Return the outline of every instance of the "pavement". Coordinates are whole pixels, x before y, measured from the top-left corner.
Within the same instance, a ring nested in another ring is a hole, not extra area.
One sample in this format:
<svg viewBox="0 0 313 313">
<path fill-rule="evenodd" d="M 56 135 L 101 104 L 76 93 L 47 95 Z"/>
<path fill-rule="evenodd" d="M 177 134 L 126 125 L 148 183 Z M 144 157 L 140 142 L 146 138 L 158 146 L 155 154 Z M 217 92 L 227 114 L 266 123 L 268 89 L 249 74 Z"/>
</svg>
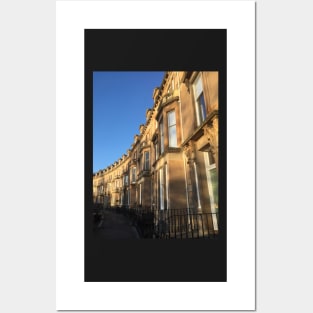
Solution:
<svg viewBox="0 0 313 313">
<path fill-rule="evenodd" d="M 141 239 L 136 229 L 132 224 L 129 218 L 123 215 L 124 214 L 117 213 L 113 211 L 109 211 L 105 210 L 103 214 L 103 218 L 98 225 L 98 227 L 94 229 L 94 234 L 98 237 L 106 239 Z"/>
</svg>

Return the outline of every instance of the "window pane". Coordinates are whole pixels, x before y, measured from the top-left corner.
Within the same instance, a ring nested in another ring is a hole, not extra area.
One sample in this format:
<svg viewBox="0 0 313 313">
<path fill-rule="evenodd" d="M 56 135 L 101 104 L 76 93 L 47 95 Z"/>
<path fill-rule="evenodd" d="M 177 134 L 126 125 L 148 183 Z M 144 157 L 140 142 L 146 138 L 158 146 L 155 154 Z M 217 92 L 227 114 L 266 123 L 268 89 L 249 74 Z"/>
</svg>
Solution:
<svg viewBox="0 0 313 313">
<path fill-rule="evenodd" d="M 148 170 L 149 168 L 149 152 L 145 152 L 145 170 Z"/>
<path fill-rule="evenodd" d="M 168 125 L 171 126 L 175 125 L 176 124 L 175 111 L 172 111 L 168 113 Z"/>
<path fill-rule="evenodd" d="M 199 75 L 195 81 L 194 86 L 195 98 L 198 98 L 199 96 L 202 92 L 202 85 L 201 76 Z"/>
<path fill-rule="evenodd" d="M 206 110 L 204 98 L 203 92 L 198 99 L 197 102 L 199 106 L 200 122 L 202 122 L 206 117 Z"/>
<path fill-rule="evenodd" d="M 176 124 L 175 111 L 170 111 L 168 114 L 168 122 L 169 142 L 169 146 L 171 147 L 175 147 L 177 146 L 176 129 Z"/>
<path fill-rule="evenodd" d="M 177 143 L 176 130 L 176 125 L 169 127 L 169 146 L 172 147 L 177 147 Z"/>
<path fill-rule="evenodd" d="M 135 175 L 136 177 L 136 167 L 132 168 L 132 182 L 135 182 L 136 180 Z"/>
</svg>

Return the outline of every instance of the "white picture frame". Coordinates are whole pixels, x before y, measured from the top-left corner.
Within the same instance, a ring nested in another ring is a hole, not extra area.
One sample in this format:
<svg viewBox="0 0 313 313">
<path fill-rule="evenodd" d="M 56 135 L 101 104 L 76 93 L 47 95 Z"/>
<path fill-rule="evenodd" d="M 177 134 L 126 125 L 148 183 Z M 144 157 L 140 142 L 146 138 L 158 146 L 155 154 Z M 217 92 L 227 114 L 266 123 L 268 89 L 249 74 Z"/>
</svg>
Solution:
<svg viewBox="0 0 313 313">
<path fill-rule="evenodd" d="M 255 5 L 254 1 L 57 1 L 56 6 L 56 165 L 56 229 L 57 233 L 56 244 L 56 310 L 255 310 L 255 304 Z M 124 283 L 116 282 L 84 282 L 84 108 L 84 31 L 88 28 L 105 29 L 110 28 L 194 28 L 227 29 L 227 282 L 158 283 L 152 282 L 145 283 L 135 282 Z"/>
</svg>

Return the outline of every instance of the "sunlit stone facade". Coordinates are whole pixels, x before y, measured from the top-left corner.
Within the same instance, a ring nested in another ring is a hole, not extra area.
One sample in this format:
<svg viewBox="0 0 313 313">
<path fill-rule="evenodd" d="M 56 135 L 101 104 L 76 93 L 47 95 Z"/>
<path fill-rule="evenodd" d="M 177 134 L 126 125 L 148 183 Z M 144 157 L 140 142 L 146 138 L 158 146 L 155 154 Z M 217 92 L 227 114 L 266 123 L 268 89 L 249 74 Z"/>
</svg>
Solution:
<svg viewBox="0 0 313 313">
<path fill-rule="evenodd" d="M 219 101 L 218 94 L 219 77 L 218 72 L 166 72 L 160 86 L 152 91 L 154 106 L 146 111 L 146 123 L 139 126 L 139 132 L 134 136 L 134 140 L 129 150 L 123 155 L 115 163 L 93 175 L 93 195 L 94 203 L 100 203 L 107 207 L 121 206 L 130 208 L 141 207 L 163 210 L 186 208 L 193 212 L 203 212 L 218 213 L 218 148 Z"/>
</svg>

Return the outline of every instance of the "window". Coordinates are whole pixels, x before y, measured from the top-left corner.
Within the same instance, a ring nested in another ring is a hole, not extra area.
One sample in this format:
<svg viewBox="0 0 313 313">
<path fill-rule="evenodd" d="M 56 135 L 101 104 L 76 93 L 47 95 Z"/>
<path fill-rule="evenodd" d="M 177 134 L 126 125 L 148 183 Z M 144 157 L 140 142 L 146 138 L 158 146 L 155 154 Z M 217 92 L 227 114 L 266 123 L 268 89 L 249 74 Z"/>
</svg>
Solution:
<svg viewBox="0 0 313 313">
<path fill-rule="evenodd" d="M 133 167 L 132 170 L 132 183 L 135 183 L 136 181 L 136 167 Z"/>
<path fill-rule="evenodd" d="M 144 154 L 144 170 L 148 171 L 150 166 L 149 163 L 149 151 L 145 151 Z"/>
<path fill-rule="evenodd" d="M 168 125 L 169 143 L 169 147 L 177 147 L 177 143 L 176 128 L 176 122 L 175 111 L 173 110 L 168 113 Z"/>
<path fill-rule="evenodd" d="M 206 170 L 209 195 L 210 204 L 212 216 L 214 229 L 218 231 L 218 209 L 219 211 L 218 204 L 218 174 L 215 161 L 212 153 L 210 150 L 204 154 L 205 158 L 204 157 L 205 162 Z"/>
<path fill-rule="evenodd" d="M 124 178 L 124 185 L 127 186 L 128 184 L 128 175 L 125 175 Z"/>
<path fill-rule="evenodd" d="M 164 134 L 163 123 L 163 119 L 161 119 L 159 123 L 160 133 L 160 153 L 162 154 L 164 151 Z"/>
<path fill-rule="evenodd" d="M 155 160 L 157 160 L 159 155 L 158 154 L 158 143 L 156 143 L 155 146 Z"/>
<path fill-rule="evenodd" d="M 199 125 L 203 122 L 206 117 L 206 106 L 204 98 L 202 82 L 201 75 L 199 74 L 195 81 L 193 85 L 195 99 L 196 105 L 197 125 Z"/>
</svg>

